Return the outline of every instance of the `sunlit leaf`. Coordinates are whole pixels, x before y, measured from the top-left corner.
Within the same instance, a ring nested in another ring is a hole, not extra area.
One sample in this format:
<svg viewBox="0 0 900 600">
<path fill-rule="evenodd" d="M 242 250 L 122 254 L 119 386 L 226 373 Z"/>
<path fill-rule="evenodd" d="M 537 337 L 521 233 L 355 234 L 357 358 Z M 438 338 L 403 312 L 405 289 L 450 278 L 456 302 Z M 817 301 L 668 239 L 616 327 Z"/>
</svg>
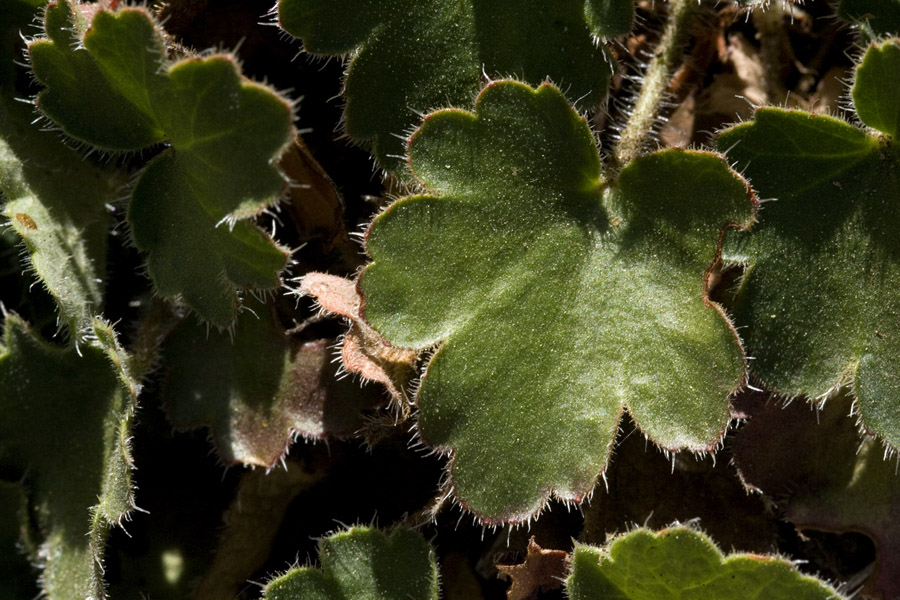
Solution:
<svg viewBox="0 0 900 600">
<path fill-rule="evenodd" d="M 457 500 L 486 521 L 520 521 L 536 513 L 551 494 L 578 501 L 590 491 L 607 462 L 622 412 L 626 407 L 646 435 L 665 448 L 701 451 L 715 448 L 729 420 L 728 396 L 744 382 L 743 356 L 735 333 L 717 306 L 707 300 L 705 279 L 717 256 L 717 242 L 724 227 L 750 224 L 755 210 L 745 183 L 717 155 L 673 150 L 644 156 L 624 168 L 613 186 L 603 187 L 597 150 L 589 128 L 555 87 L 544 84 L 536 90 L 508 80 L 490 85 L 480 96 L 474 113 L 450 109 L 430 115 L 410 143 L 411 168 L 429 193 L 400 199 L 374 220 L 366 239 L 372 261 L 359 281 L 364 296 L 363 315 L 392 345 L 436 349 L 418 389 L 419 429 L 425 443 L 452 455 L 450 473 Z"/>
<path fill-rule="evenodd" d="M 754 554 L 738 554 L 724 555 L 706 535 L 684 526 L 674 526 L 657 533 L 644 529 L 638 529 L 612 539 L 605 548 L 577 545 L 573 554 L 572 573 L 566 581 L 568 596 L 571 600 L 670 600 L 713 598 L 724 600 L 743 600 L 749 598 L 765 598 L 769 600 L 839 600 L 843 597 L 825 583 L 800 573 L 791 563 L 781 558 Z"/>
<path fill-rule="evenodd" d="M 408 529 L 398 528 L 388 534 L 366 527 L 354 527 L 319 540 L 320 569 L 309 567 L 294 568 L 265 585 L 264 600 L 352 600 L 364 598 L 368 600 L 437 600 L 439 596 L 437 567 L 433 550 L 421 535 Z"/>
</svg>

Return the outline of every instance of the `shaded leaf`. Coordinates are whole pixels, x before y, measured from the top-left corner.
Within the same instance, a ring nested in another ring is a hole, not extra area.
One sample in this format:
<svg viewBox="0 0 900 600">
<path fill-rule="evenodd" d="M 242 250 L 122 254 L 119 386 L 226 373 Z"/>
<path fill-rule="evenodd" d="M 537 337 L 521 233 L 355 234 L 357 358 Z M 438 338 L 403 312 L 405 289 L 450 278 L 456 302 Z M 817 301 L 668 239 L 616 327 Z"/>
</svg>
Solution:
<svg viewBox="0 0 900 600">
<path fill-rule="evenodd" d="M 360 314 L 361 301 L 356 282 L 339 277 L 321 273 L 309 273 L 302 279 L 300 291 L 313 297 L 323 310 L 343 317 L 349 321 L 350 328 L 343 338 L 341 348 L 341 363 L 347 371 L 361 375 L 363 379 L 377 382 L 385 387 L 398 407 L 406 408 L 406 387 L 416 374 L 415 367 L 419 352 L 412 349 L 391 346 L 363 320 Z"/>
<path fill-rule="evenodd" d="M 125 177 L 111 168 L 101 169 L 90 165 L 76 152 L 62 143 L 56 134 L 41 130 L 33 121 L 35 116 L 28 106 L 15 100 L 22 93 L 15 87 L 16 71 L 10 68 L 0 83 L 0 189 L 4 202 L 0 212 L 23 241 L 34 273 L 55 299 L 60 311 L 60 320 L 74 337 L 82 335 L 92 316 L 102 309 L 106 270 L 106 237 L 110 219 L 107 205 L 114 200 Z M 2 27 L 3 44 L 0 59 L 4 69 L 10 67 L 15 56 L 13 43 L 32 21 L 36 11 L 35 2 L 11 0 L 3 6 L 8 16 Z"/>
<path fill-rule="evenodd" d="M 178 427 L 211 426 L 219 454 L 226 464 L 239 463 L 271 467 L 279 461 L 296 435 L 313 438 L 352 433 L 359 424 L 361 410 L 370 399 L 352 381 L 337 381 L 332 363 L 331 340 L 319 340 L 303 343 L 293 341 L 282 329 L 270 307 L 254 302 L 252 310 L 246 309 L 238 316 L 233 332 L 208 332 L 206 326 L 185 320 L 165 344 L 165 362 L 169 366 L 165 394 L 170 417 Z"/>
<path fill-rule="evenodd" d="M 866 22 L 877 34 L 895 34 L 900 33 L 900 0 L 839 0 L 837 11 L 839 16 L 846 21 L 857 22 Z"/>
<path fill-rule="evenodd" d="M 867 125 L 892 137 L 895 145 L 900 141 L 896 139 L 900 133 L 900 39 L 878 45 L 874 45 L 869 48 L 857 70 L 852 92 L 853 104 L 860 119 Z"/>
<path fill-rule="evenodd" d="M 900 354 L 900 259 L 894 234 L 900 222 L 900 146 L 889 137 L 871 134 L 833 117 L 769 108 L 758 110 L 752 122 L 741 124 L 723 133 L 717 143 L 750 179 L 760 196 L 778 199 L 766 206 L 759 225 L 748 235 L 733 235 L 725 249 L 726 260 L 747 265 L 735 309 L 738 324 L 749 326 L 742 332 L 750 354 L 754 356 L 753 370 L 769 387 L 783 394 L 820 397 L 852 381 L 864 426 L 894 446 L 900 445 L 900 380 L 892 365 Z M 853 96 L 860 99 L 861 118 L 869 125 L 895 129 L 900 101 L 892 92 L 900 80 L 900 42 L 893 41 L 871 48 L 858 72 Z M 886 72 L 885 62 L 896 64 L 892 72 Z"/>
<path fill-rule="evenodd" d="M 705 532 L 721 546 L 733 551 L 770 553 L 779 541 L 779 529 L 776 520 L 769 512 L 767 503 L 758 495 L 748 494 L 729 461 L 719 455 L 702 457 L 685 453 L 665 455 L 636 434 L 631 423 L 623 423 L 615 451 L 615 460 L 604 475 L 603 485 L 596 488 L 590 501 L 583 506 L 584 524 L 578 540 L 592 544 L 604 544 L 609 532 L 626 531 L 636 523 L 652 529 L 660 529 L 675 521 L 684 523 L 699 520 Z M 738 394 L 733 402 L 738 403 L 744 394 Z"/>
<path fill-rule="evenodd" d="M 759 396 L 747 399 L 739 407 L 750 420 L 739 432 L 733 444 L 734 461 L 746 485 L 776 500 L 784 509 L 784 517 L 800 529 L 816 529 L 841 532 L 859 531 L 876 541 L 877 569 L 865 586 L 864 591 L 884 599 L 900 597 L 900 507 L 900 479 L 896 473 L 896 460 L 886 460 L 881 445 L 876 440 L 859 435 L 854 417 L 850 416 L 850 400 L 843 396 L 830 399 L 817 408 L 799 400 L 787 405 Z"/>
<path fill-rule="evenodd" d="M 729 418 L 728 396 L 744 382 L 743 356 L 736 336 L 719 308 L 706 298 L 705 278 L 717 257 L 717 241 L 727 224 L 748 226 L 755 209 L 746 184 L 716 155 L 673 150 L 642 157 L 623 169 L 616 184 L 604 189 L 596 147 L 589 129 L 556 88 L 545 84 L 536 90 L 507 80 L 489 85 L 479 98 L 474 114 L 451 109 L 430 115 L 410 143 L 411 166 L 430 194 L 400 199 L 375 219 L 366 237 L 372 262 L 361 276 L 365 318 L 393 345 L 436 349 L 418 390 L 419 430 L 425 443 L 452 455 L 450 473 L 457 500 L 485 521 L 519 521 L 534 515 L 552 493 L 568 501 L 584 498 L 606 465 L 623 409 L 627 408 L 644 433 L 665 449 L 711 450 L 721 438 Z"/>
<path fill-rule="evenodd" d="M 593 44 L 591 34 L 608 35 L 607 30 L 590 30 L 585 22 L 585 12 L 590 10 L 591 24 L 599 27 L 606 16 L 603 3 L 596 0 L 559 0 L 549 3 L 538 0 L 444 2 L 440 0 L 338 0 L 281 0 L 279 7 L 280 26 L 302 40 L 305 50 L 318 55 L 352 55 L 344 89 L 346 131 L 355 142 L 369 145 L 383 167 L 396 174 L 403 170 L 404 137 L 419 121 L 421 113 L 443 106 L 470 106 L 483 83 L 482 75 L 520 78 L 534 85 L 551 78 L 584 107 L 591 107 L 605 96 L 613 62 L 604 47 Z M 621 4 L 632 4 L 614 0 L 614 32 L 622 28 Z"/>
<path fill-rule="evenodd" d="M 537 598 L 540 591 L 548 591 L 560 588 L 569 568 L 569 554 L 560 550 L 549 550 L 541 548 L 532 537 L 529 541 L 526 557 L 523 563 L 515 565 L 496 565 L 501 577 L 511 579 L 512 584 L 507 593 L 507 600 L 528 600 Z"/>
<path fill-rule="evenodd" d="M 293 568 L 283 575 L 272 580 L 265 587 L 264 596 L 265 600 L 352 600 L 360 598 L 375 600 L 437 600 L 439 596 L 437 566 L 432 548 L 419 533 L 400 527 L 387 534 L 375 529 L 357 526 L 322 539 L 319 543 L 319 554 L 321 569 L 310 567 Z"/>
<path fill-rule="evenodd" d="M 20 484 L 0 481 L 0 600 L 23 600 L 37 597 L 39 593 L 36 584 L 38 575 L 30 563 L 20 540 L 27 507 L 26 498 Z"/>
<path fill-rule="evenodd" d="M 122 362 L 124 358 L 105 323 L 94 321 L 97 342 L 77 349 L 51 346 L 36 337 L 17 316 L 10 314 L 6 319 L 3 353 L 0 358 L 0 411 L 5 417 L 0 423 L 0 465 L 21 472 L 29 494 L 30 519 L 39 527 L 34 536 L 41 541 L 37 558 L 44 566 L 42 577 L 44 591 L 51 600 L 105 598 L 102 576 L 103 549 L 110 526 L 120 522 L 133 507 L 129 442 L 136 387 L 134 382 L 124 383 L 128 373 Z"/>
<path fill-rule="evenodd" d="M 573 556 L 573 570 L 566 583 L 570 600 L 654 600 L 692 598 L 740 599 L 763 598 L 770 600 L 839 600 L 843 597 L 824 582 L 802 574 L 788 561 L 778 557 L 749 554 L 724 555 L 706 535 L 684 526 L 674 526 L 656 533 L 642 528 L 614 538 L 604 549 L 577 544 Z"/>
<path fill-rule="evenodd" d="M 629 34 L 634 20 L 634 0 L 585 0 L 585 14 L 587 22 L 592 31 L 602 38 L 609 38 Z"/>
<path fill-rule="evenodd" d="M 31 42 L 29 52 L 36 77 L 48 87 L 37 98 L 38 107 L 72 137 L 102 149 L 135 151 L 164 142 L 168 146 L 149 163 L 135 185 L 128 214 L 136 246 L 148 253 L 148 271 L 161 295 L 182 297 L 207 320 L 217 325 L 231 324 L 238 306 L 237 288 L 271 288 L 280 284 L 278 273 L 285 265 L 287 252 L 247 219 L 277 201 L 284 181 L 272 161 L 289 144 L 293 113 L 290 104 L 267 88 L 242 78 L 232 56 L 215 55 L 172 62 L 167 58 L 165 40 L 159 28 L 142 8 L 124 8 L 114 12 L 99 9 L 89 26 L 67 0 L 49 5 L 46 17 L 47 38 Z"/>
</svg>

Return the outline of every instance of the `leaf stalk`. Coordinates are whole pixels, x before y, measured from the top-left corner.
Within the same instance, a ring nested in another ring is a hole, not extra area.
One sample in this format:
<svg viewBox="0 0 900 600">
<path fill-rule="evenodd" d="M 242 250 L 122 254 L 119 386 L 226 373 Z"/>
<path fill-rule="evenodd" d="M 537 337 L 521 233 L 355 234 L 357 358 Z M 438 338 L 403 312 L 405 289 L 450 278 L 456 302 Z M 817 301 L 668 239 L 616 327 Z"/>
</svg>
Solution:
<svg viewBox="0 0 900 600">
<path fill-rule="evenodd" d="M 622 168 L 631 161 L 641 155 L 648 140 L 651 136 L 659 108 L 666 96 L 670 80 L 676 68 L 682 60 L 683 48 L 688 38 L 688 26 L 700 3 L 696 0 L 670 0 L 668 18 L 654 56 L 646 70 L 642 87 L 636 98 L 633 109 L 614 151 L 614 157 L 618 168 Z"/>
</svg>

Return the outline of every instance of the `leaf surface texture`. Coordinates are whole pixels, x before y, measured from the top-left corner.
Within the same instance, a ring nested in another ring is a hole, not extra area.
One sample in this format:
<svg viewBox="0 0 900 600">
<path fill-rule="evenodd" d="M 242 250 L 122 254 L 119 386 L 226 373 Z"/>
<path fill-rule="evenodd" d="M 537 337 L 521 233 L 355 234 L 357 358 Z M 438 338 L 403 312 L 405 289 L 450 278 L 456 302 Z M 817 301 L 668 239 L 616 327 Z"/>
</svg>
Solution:
<svg viewBox="0 0 900 600">
<path fill-rule="evenodd" d="M 360 278 L 364 317 L 394 346 L 437 349 L 425 372 L 418 395 L 420 433 L 427 445 L 452 453 L 452 484 L 458 501 L 487 521 L 519 521 L 537 512 L 551 492 L 570 501 L 584 498 L 605 466 L 624 407 L 653 441 L 665 448 L 712 449 L 721 438 L 729 418 L 728 395 L 743 383 L 743 357 L 736 335 L 719 309 L 706 298 L 705 275 L 716 259 L 720 231 L 729 224 L 750 225 L 755 210 L 745 183 L 716 155 L 675 150 L 649 155 L 626 166 L 614 186 L 602 186 L 599 159 L 591 131 L 556 88 L 546 84 L 535 90 L 517 82 L 497 82 L 481 93 L 474 113 L 451 109 L 430 115 L 410 143 L 411 165 L 428 194 L 400 199 L 375 219 L 366 237 L 371 263 Z"/>
</svg>

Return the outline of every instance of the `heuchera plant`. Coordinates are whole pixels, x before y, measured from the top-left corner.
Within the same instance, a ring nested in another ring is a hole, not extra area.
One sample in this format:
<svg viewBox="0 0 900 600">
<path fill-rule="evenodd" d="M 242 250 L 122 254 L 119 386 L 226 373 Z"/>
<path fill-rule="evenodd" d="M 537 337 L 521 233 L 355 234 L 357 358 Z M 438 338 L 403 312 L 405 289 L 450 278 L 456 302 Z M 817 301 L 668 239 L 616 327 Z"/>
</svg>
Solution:
<svg viewBox="0 0 900 600">
<path fill-rule="evenodd" d="M 0 280 L 0 598 L 397 599 L 900 598 L 900 490 L 895 454 L 900 444 L 900 295 L 900 5 L 894 2 L 791 3 L 603 0 L 281 0 L 275 8 L 254 2 L 4 0 L 0 27 Z M 736 95 L 752 103 L 735 115 Z"/>
</svg>

